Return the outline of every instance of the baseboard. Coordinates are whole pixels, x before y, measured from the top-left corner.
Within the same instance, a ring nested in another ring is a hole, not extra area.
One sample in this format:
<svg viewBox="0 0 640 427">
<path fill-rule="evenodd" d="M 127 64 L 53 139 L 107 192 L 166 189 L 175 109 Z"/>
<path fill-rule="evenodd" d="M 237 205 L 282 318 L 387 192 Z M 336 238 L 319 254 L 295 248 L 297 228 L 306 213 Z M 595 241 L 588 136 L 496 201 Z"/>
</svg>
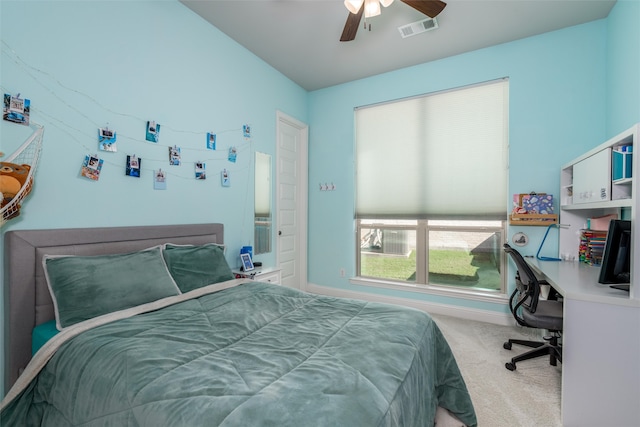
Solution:
<svg viewBox="0 0 640 427">
<path fill-rule="evenodd" d="M 307 292 L 323 295 L 364 300 L 374 302 L 390 303 L 409 307 L 417 309 L 433 314 L 437 314 L 501 325 L 510 326 L 514 324 L 513 318 L 510 314 L 459 306 L 422 301 L 418 301 L 406 298 L 377 295 L 365 292 L 349 291 L 308 283 L 306 287 Z"/>
</svg>

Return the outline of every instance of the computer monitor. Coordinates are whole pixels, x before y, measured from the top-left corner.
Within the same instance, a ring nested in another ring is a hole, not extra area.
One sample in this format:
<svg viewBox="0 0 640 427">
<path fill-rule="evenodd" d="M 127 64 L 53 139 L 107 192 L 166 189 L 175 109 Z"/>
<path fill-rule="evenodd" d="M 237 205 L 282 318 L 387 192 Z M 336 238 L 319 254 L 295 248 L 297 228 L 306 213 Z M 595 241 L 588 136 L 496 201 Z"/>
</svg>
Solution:
<svg viewBox="0 0 640 427">
<path fill-rule="evenodd" d="M 620 289 L 629 290 L 628 285 L 617 285 L 630 283 L 631 236 L 631 221 L 627 220 L 611 220 L 609 226 L 602 262 L 599 278 L 599 283 L 606 284 L 615 284 L 613 287 Z"/>
</svg>

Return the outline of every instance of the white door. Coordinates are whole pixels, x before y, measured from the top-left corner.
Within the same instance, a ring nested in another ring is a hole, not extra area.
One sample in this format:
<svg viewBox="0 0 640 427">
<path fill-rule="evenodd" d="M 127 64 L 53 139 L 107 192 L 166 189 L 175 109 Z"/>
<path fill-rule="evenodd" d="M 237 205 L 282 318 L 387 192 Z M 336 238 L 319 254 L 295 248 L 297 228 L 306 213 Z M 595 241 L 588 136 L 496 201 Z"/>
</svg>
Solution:
<svg viewBox="0 0 640 427">
<path fill-rule="evenodd" d="M 282 273 L 282 284 L 293 288 L 306 289 L 307 279 L 307 179 L 308 126 L 278 111 L 277 116 L 276 181 L 277 249 L 278 263 Z"/>
</svg>

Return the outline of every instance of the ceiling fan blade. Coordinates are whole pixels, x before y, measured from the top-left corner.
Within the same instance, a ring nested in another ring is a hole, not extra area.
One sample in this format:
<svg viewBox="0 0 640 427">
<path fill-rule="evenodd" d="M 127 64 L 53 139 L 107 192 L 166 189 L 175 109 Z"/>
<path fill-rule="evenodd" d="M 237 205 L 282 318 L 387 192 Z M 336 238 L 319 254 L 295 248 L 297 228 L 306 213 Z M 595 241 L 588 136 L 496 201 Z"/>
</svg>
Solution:
<svg viewBox="0 0 640 427">
<path fill-rule="evenodd" d="M 431 18 L 435 18 L 446 6 L 445 2 L 438 0 L 400 0 L 404 3 Z"/>
<path fill-rule="evenodd" d="M 354 40 L 364 11 L 364 6 L 361 6 L 357 14 L 349 13 L 340 39 L 341 42 L 351 41 Z"/>
</svg>

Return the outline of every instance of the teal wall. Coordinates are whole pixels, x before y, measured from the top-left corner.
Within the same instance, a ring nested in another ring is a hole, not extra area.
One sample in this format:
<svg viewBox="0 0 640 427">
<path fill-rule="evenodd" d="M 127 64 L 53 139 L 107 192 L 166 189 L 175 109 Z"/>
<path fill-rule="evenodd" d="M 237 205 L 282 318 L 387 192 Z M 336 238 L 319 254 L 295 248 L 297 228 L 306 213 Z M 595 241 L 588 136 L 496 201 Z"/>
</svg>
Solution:
<svg viewBox="0 0 640 427">
<path fill-rule="evenodd" d="M 510 149 L 509 194 L 535 191 L 558 194 L 560 166 L 640 120 L 638 88 L 640 40 L 638 36 L 638 2 L 619 1 L 609 18 L 492 47 L 313 92 L 309 96 L 310 147 L 309 152 L 309 252 L 308 279 L 310 283 L 345 290 L 366 292 L 508 313 L 505 303 L 491 303 L 354 285 L 349 283 L 348 277 L 355 275 L 354 193 L 354 107 L 448 89 L 504 77 L 510 78 Z M 521 252 L 535 254 L 546 229 L 539 227 L 509 227 L 508 238 L 515 232 L 526 231 L 531 242 Z M 556 236 L 553 231 L 545 244 L 545 252 L 557 250 Z M 334 182 L 338 191 L 319 192 L 317 183 Z M 346 268 L 347 277 L 340 278 L 340 268 Z M 505 209 L 510 209 L 510 200 L 505 200 Z M 389 150 L 395 149 L 393 141 L 389 141 Z M 451 173 L 455 173 L 455 165 L 451 165 Z M 442 186 L 448 181 L 443 176 Z"/>
<path fill-rule="evenodd" d="M 611 11 L 606 21 L 607 25 L 607 34 L 606 57 L 607 69 L 606 90 L 607 94 L 606 103 L 606 113 L 607 133 L 608 137 L 615 136 L 640 120 L 640 0 L 617 0 L 616 6 Z"/>
<path fill-rule="evenodd" d="M 253 242 L 253 151 L 275 153 L 276 110 L 280 110 L 303 121 L 307 121 L 306 104 L 308 93 L 176 1 L 126 1 L 2 1 L 2 93 L 20 94 L 32 101 L 32 120 L 45 126 L 44 148 L 34 190 L 19 218 L 8 223 L 3 229 L 84 227 L 154 224 L 221 222 L 225 224 L 230 254 L 235 255 L 241 246 Z M 1 121 L 2 151 L 9 155 L 30 131 L 27 127 Z M 99 182 L 78 176 L 85 155 L 98 153 L 105 162 Z M 98 152 L 97 129 L 106 125 L 117 132 L 118 153 Z M 142 159 L 142 175 L 140 179 L 124 176 L 125 155 L 136 155 Z M 161 125 L 159 142 L 155 144 L 145 141 L 146 120 L 154 120 Z M 167 191 L 153 191 L 153 171 L 160 168 L 168 174 Z M 168 146 L 181 146 L 183 166 L 168 166 Z M 195 181 L 194 161 L 205 161 L 208 175 L 207 181 Z M 206 134 L 209 130 L 218 134 L 218 151 L 205 150 Z M 220 173 L 225 168 L 231 172 L 231 188 L 221 188 Z M 238 147 L 237 163 L 226 160 L 229 146 Z M 244 139 L 242 124 L 251 125 L 252 139 Z"/>
<path fill-rule="evenodd" d="M 281 111 L 302 121 L 307 121 L 307 92 L 252 54 L 175 0 L 151 1 L 2 1 L 0 5 L 2 50 L 0 83 L 4 93 L 20 94 L 32 101 L 32 120 L 45 126 L 43 150 L 33 192 L 24 203 L 20 217 L 7 223 L 1 230 L 25 229 L 224 222 L 229 263 L 236 263 L 240 247 L 253 241 L 253 152 L 258 151 L 275 154 L 276 110 Z M 94 182 L 78 175 L 85 155 L 98 153 L 97 128 L 107 125 L 117 132 L 118 153 L 99 153 L 105 162 L 99 181 Z M 29 128 L 0 120 L 1 148 L 8 156 L 31 133 Z M 127 153 L 142 157 L 141 179 L 125 176 L 124 168 Z M 144 141 L 146 120 L 155 120 L 161 125 L 158 145 Z M 168 173 L 168 188 L 164 191 L 153 190 L 152 171 L 159 168 Z M 184 165 L 168 166 L 168 146 L 181 146 Z M 206 161 L 208 180 L 194 180 L 194 161 Z M 208 131 L 218 132 L 218 152 L 208 151 L 204 148 Z M 220 173 L 225 167 L 231 172 L 231 188 L 221 188 Z M 232 145 L 238 148 L 238 163 L 227 162 L 227 149 Z M 251 141 L 244 140 L 241 130 L 243 124 L 250 124 L 253 135 Z M 257 256 L 268 265 L 275 263 L 275 254 Z"/>
</svg>

